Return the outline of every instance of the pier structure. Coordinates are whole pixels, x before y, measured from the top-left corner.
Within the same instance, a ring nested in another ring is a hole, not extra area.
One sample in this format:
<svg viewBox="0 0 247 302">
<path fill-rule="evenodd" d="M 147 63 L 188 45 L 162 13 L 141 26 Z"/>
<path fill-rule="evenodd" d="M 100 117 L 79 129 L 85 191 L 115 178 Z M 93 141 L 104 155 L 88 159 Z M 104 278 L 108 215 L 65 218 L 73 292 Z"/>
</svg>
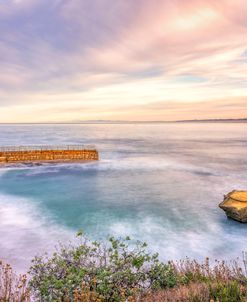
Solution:
<svg viewBox="0 0 247 302">
<path fill-rule="evenodd" d="M 8 146 L 0 147 L 0 164 L 13 163 L 38 162 L 48 162 L 52 161 L 54 162 L 61 161 L 59 162 L 72 161 L 92 161 L 99 160 L 99 156 L 98 152 L 94 146 L 90 145 L 50 145 L 34 145 L 30 146 L 28 145 L 26 146 Z"/>
</svg>

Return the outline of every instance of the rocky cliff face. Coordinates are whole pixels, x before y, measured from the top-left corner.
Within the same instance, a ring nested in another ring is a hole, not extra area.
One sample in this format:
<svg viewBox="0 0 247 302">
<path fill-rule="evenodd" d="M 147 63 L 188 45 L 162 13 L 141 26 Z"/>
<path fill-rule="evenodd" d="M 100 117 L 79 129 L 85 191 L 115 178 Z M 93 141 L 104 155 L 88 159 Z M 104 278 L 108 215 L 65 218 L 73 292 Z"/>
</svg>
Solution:
<svg viewBox="0 0 247 302">
<path fill-rule="evenodd" d="M 247 191 L 232 191 L 224 197 L 224 201 L 218 205 L 222 209 L 223 209 L 228 217 L 238 221 L 241 222 L 247 222 Z"/>
</svg>

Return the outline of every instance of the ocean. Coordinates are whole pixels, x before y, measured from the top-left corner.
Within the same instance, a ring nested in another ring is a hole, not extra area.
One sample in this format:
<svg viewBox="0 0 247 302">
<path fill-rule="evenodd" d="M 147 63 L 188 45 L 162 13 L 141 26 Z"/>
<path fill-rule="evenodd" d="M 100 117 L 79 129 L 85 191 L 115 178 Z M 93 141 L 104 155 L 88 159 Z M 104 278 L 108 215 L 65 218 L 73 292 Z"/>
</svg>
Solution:
<svg viewBox="0 0 247 302">
<path fill-rule="evenodd" d="M 192 257 L 202 261 L 205 257 L 230 260 L 241 256 L 242 251 L 246 251 L 247 225 L 227 219 L 224 213 L 217 205 L 223 200 L 223 195 L 234 189 L 247 189 L 247 123 L 159 123 L 155 124 L 115 124 L 31 125 L 0 125 L 0 145 L 59 144 L 94 144 L 100 153 L 100 162 L 29 165 L 19 165 L 0 169 L 0 259 L 9 262 L 19 273 L 27 270 L 33 257 L 46 251 L 51 252 L 58 243 L 73 241 L 78 230 L 82 229 L 89 238 L 105 241 L 110 234 L 120 238 L 128 235 L 134 240 L 147 241 L 150 252 L 159 252 L 161 260 L 178 259 Z"/>
</svg>

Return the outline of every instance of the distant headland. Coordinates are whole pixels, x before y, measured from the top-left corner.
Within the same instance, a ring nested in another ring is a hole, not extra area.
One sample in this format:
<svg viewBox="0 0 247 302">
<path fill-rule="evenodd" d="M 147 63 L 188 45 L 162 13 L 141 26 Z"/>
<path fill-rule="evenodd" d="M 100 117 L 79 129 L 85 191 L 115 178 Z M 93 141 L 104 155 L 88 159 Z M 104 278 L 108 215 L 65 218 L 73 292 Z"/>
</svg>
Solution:
<svg viewBox="0 0 247 302">
<path fill-rule="evenodd" d="M 242 118 L 240 119 L 202 119 L 186 120 L 178 120 L 174 122 L 179 123 L 187 123 L 185 122 L 192 123 L 217 123 L 215 122 L 224 123 L 243 123 L 247 122 L 247 118 Z"/>
</svg>

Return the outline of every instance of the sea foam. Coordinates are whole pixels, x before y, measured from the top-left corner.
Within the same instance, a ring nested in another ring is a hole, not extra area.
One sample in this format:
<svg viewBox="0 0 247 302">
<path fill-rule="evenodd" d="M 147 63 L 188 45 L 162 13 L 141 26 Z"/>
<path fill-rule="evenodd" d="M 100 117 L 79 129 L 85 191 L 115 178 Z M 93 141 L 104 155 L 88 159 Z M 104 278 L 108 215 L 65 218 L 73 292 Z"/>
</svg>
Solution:
<svg viewBox="0 0 247 302">
<path fill-rule="evenodd" d="M 23 272 L 27 270 L 30 265 L 31 259 L 37 254 L 38 254 L 53 250 L 59 240 L 63 241 L 72 238 L 72 233 L 63 227 L 59 226 L 53 222 L 51 218 L 35 204 L 34 205 L 30 199 L 10 195 L 0 194 L 0 249 L 1 253 L 0 256 L 1 260 L 8 262 L 19 272 Z"/>
</svg>

